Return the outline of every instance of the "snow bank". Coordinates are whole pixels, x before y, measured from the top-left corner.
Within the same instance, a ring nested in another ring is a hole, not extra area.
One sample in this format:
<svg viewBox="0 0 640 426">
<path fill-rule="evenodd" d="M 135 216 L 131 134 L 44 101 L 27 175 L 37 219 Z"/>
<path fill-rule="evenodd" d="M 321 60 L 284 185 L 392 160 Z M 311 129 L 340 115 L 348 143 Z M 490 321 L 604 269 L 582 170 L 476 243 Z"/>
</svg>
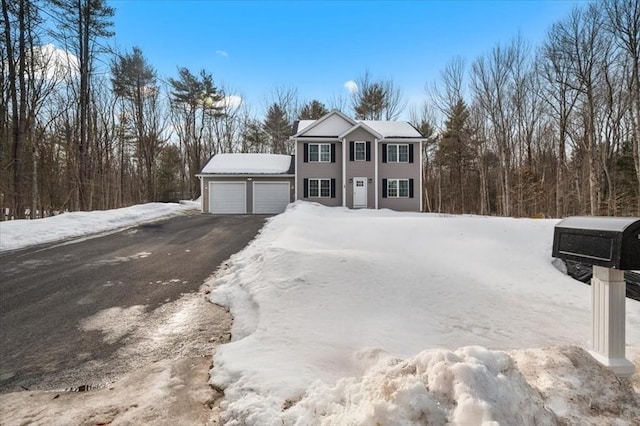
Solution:
<svg viewBox="0 0 640 426">
<path fill-rule="evenodd" d="M 406 360 L 386 356 L 367 371 L 362 377 L 341 379 L 332 387 L 318 381 L 311 386 L 304 397 L 283 415 L 286 424 L 318 424 L 317 420 L 320 413 L 320 424 L 331 425 L 340 424 L 363 425 L 422 425 L 426 424 L 443 425 L 447 423 L 462 425 L 491 424 L 489 423 L 526 425 L 534 417 L 539 424 L 550 424 L 554 421 L 551 413 L 545 410 L 543 400 L 533 392 L 508 355 L 503 352 L 489 351 L 480 347 L 465 347 L 454 352 L 445 350 L 428 350 Z"/>
<path fill-rule="evenodd" d="M 17 220 L 0 222 L 0 251 L 19 249 L 24 247 L 94 234 L 127 227 L 157 219 L 174 215 L 182 214 L 187 211 L 200 208 L 200 203 L 188 201 L 180 204 L 172 203 L 148 203 L 114 210 L 66 213 L 42 219 L 28 220 Z"/>
<path fill-rule="evenodd" d="M 525 382 L 518 369 L 504 351 L 558 345 L 588 346 L 590 297 L 589 287 L 562 274 L 552 265 L 551 248 L 555 220 L 543 220 L 433 215 L 322 207 L 313 203 L 296 202 L 283 214 L 272 218 L 252 244 L 231 258 L 229 268 L 218 276 L 212 301 L 229 306 L 234 317 L 232 342 L 217 349 L 210 383 L 225 390 L 223 420 L 231 424 L 370 424 L 423 423 L 426 418 L 462 424 L 489 424 L 513 418 L 547 418 L 538 392 Z M 633 359 L 640 351 L 640 302 L 627 300 L 627 353 Z"/>
</svg>

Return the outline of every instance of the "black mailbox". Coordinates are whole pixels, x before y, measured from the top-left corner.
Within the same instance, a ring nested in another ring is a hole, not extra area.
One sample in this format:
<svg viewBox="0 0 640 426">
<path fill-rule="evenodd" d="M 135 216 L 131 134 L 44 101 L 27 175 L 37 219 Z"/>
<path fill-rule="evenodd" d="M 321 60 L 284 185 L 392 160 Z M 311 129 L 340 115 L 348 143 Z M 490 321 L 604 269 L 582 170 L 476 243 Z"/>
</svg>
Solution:
<svg viewBox="0 0 640 426">
<path fill-rule="evenodd" d="M 558 258 L 575 261 L 581 263 L 606 267 L 621 270 L 633 270 L 640 269 L 640 218 L 602 217 L 570 217 L 561 221 L 555 226 L 552 256 Z"/>
</svg>

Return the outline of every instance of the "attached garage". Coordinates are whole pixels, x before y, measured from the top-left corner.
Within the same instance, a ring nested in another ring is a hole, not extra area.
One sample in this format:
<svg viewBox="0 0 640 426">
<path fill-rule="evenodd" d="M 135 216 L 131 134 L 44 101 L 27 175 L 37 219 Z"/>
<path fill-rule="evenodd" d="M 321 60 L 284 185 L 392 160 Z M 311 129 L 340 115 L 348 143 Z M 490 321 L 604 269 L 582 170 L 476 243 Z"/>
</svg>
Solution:
<svg viewBox="0 0 640 426">
<path fill-rule="evenodd" d="M 246 182 L 222 181 L 213 181 L 209 183 L 209 200 L 210 207 L 209 211 L 214 214 L 243 214 L 247 213 L 246 202 Z"/>
<path fill-rule="evenodd" d="M 202 212 L 214 214 L 277 214 L 283 212 L 294 197 L 294 165 L 293 156 L 268 154 L 218 154 L 213 157 L 198 175 L 201 181 L 202 205 Z"/>
<path fill-rule="evenodd" d="M 284 212 L 290 201 L 290 182 L 273 182 L 265 181 L 259 182 L 253 182 L 253 212 L 257 214 L 275 214 Z"/>
</svg>

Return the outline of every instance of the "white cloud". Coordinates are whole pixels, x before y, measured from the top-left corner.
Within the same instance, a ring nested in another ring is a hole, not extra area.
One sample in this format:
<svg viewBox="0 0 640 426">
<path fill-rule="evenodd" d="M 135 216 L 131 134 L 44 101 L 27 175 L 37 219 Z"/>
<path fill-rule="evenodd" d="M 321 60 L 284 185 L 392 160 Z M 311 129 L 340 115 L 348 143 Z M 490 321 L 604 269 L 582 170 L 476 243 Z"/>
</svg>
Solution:
<svg viewBox="0 0 640 426">
<path fill-rule="evenodd" d="M 228 110 L 233 109 L 239 108 L 244 100 L 239 96 L 235 95 L 228 95 L 230 96 L 226 96 L 221 100 L 215 103 L 215 106 L 223 108 Z"/>
<path fill-rule="evenodd" d="M 356 81 L 350 80 L 344 83 L 344 87 L 351 93 L 357 92 L 358 88 Z"/>
<path fill-rule="evenodd" d="M 79 66 L 79 61 L 76 56 L 69 52 L 59 48 L 52 44 L 47 44 L 37 47 L 35 52 L 36 56 L 37 64 L 41 69 L 36 74 L 48 80 L 61 80 L 72 76 L 78 72 Z"/>
<path fill-rule="evenodd" d="M 227 57 L 229 56 L 228 52 L 227 52 L 223 50 L 216 50 L 216 54 L 218 54 L 218 55 L 223 57 Z"/>
</svg>

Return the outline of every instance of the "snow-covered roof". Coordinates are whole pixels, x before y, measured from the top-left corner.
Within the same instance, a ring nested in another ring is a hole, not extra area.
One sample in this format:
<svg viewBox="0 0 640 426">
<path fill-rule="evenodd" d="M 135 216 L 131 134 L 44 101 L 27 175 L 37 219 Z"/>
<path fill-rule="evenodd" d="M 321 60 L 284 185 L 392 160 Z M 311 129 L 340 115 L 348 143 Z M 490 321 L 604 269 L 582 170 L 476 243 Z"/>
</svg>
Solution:
<svg viewBox="0 0 640 426">
<path fill-rule="evenodd" d="M 406 122 L 393 121 L 362 120 L 364 121 L 358 121 L 365 124 L 382 135 L 386 138 L 393 137 L 413 137 L 420 138 L 421 135 L 413 126 Z"/>
<path fill-rule="evenodd" d="M 421 138 L 422 136 L 412 125 L 407 122 L 395 121 L 369 120 L 360 120 L 354 121 L 336 110 L 332 111 L 318 120 L 300 120 L 294 130 L 297 136 L 306 133 L 306 136 L 332 136 L 337 137 L 350 133 L 349 125 L 353 129 L 360 124 L 364 124 L 371 130 L 375 131 L 384 138 Z M 339 126 L 334 122 L 327 120 L 335 116 L 341 117 L 342 126 Z M 311 128 L 317 134 L 311 133 Z"/>
<path fill-rule="evenodd" d="M 214 155 L 201 171 L 202 174 L 283 174 L 289 171 L 291 164 L 291 155 L 250 153 L 238 153 L 232 154 L 226 153 Z"/>
<path fill-rule="evenodd" d="M 557 226 L 576 229 L 607 231 L 614 231 L 621 232 L 631 225 L 635 224 L 640 219 L 633 217 L 604 217 L 592 216 L 590 217 L 569 217 L 560 222 Z"/>
<path fill-rule="evenodd" d="M 315 122 L 317 120 L 300 120 L 298 124 L 297 131 L 298 132 L 300 132 Z"/>
</svg>

